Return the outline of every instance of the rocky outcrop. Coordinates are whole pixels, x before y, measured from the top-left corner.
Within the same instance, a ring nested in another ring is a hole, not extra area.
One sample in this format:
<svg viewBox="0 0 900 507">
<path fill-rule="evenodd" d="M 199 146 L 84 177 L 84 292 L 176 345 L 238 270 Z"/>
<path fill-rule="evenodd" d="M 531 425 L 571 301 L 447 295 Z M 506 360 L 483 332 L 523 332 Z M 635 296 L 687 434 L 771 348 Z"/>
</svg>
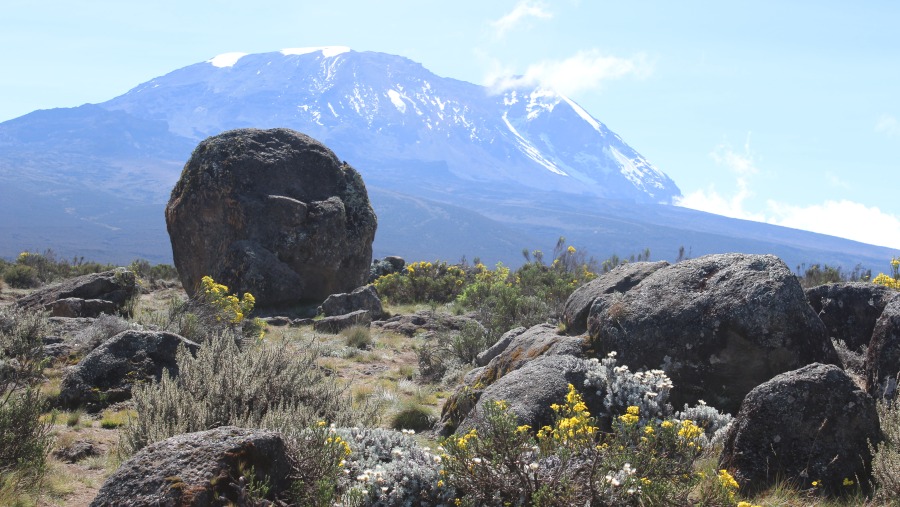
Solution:
<svg viewBox="0 0 900 507">
<path fill-rule="evenodd" d="M 334 294 L 329 296 L 322 304 L 320 308 L 320 313 L 322 313 L 327 317 L 343 315 L 360 310 L 364 310 L 368 311 L 372 319 L 376 320 L 382 318 L 385 314 L 380 300 L 374 286 L 368 285 L 356 289 L 349 293 Z"/>
<path fill-rule="evenodd" d="M 527 331 L 526 327 L 517 327 L 506 332 L 490 347 L 486 350 L 478 354 L 475 359 L 475 366 L 480 367 L 485 366 L 492 360 L 508 348 L 513 339 Z"/>
<path fill-rule="evenodd" d="M 466 375 L 462 385 L 455 390 L 443 407 L 441 416 L 440 431 L 445 435 L 457 431 L 457 426 L 468 418 L 482 392 L 505 392 L 512 389 L 519 395 L 544 400 L 545 396 L 555 396 L 556 390 L 551 390 L 545 393 L 535 391 L 529 395 L 525 394 L 528 389 L 545 389 L 544 385 L 534 379 L 526 382 L 519 387 L 509 387 L 509 382 L 518 382 L 523 374 L 517 372 L 527 367 L 539 359 L 554 357 L 566 357 L 578 361 L 546 364 L 567 364 L 570 370 L 577 364 L 583 365 L 582 358 L 586 356 L 586 340 L 582 337 L 575 337 L 559 335 L 555 326 L 548 324 L 541 324 L 526 330 L 519 328 L 512 330 L 504 335 L 492 349 L 493 358 L 484 366 L 473 369 Z M 522 409 L 523 420 L 529 420 L 540 416 L 536 415 L 524 417 L 528 410 Z M 512 380 L 506 379 L 514 373 L 518 373 Z M 556 374 L 555 379 L 561 383 L 560 376 Z M 579 366 L 577 370 L 583 373 L 583 366 Z M 494 387 L 502 381 L 501 387 Z M 534 372 L 523 375 L 539 374 Z M 583 386 L 583 380 L 578 386 Z"/>
<path fill-rule="evenodd" d="M 669 265 L 665 260 L 657 262 L 637 262 L 621 265 L 576 289 L 569 297 L 564 308 L 563 319 L 568 334 L 580 334 L 587 331 L 587 320 L 590 309 L 595 299 L 604 294 L 623 293 L 631 289 L 648 276 L 658 270 Z"/>
<path fill-rule="evenodd" d="M 897 292 L 885 286 L 864 282 L 851 282 L 847 283 L 831 283 L 810 288 L 805 291 L 808 301 L 825 325 L 830 337 L 844 341 L 850 351 L 856 351 L 868 347 L 876 322 L 881 315 L 889 300 L 895 296 Z"/>
<path fill-rule="evenodd" d="M 412 314 L 397 315 L 382 321 L 376 321 L 371 325 L 377 328 L 410 336 L 425 332 L 442 332 L 459 331 L 470 326 L 478 327 L 485 333 L 484 327 L 470 314 L 457 316 L 441 312 L 434 312 L 426 310 L 422 310 Z"/>
<path fill-rule="evenodd" d="M 726 435 L 719 466 L 730 471 L 745 492 L 754 493 L 772 485 L 778 480 L 793 482 L 808 489 L 815 480 L 819 487 L 832 494 L 847 489 L 844 485 L 845 478 L 866 487 L 870 478 L 871 457 L 868 448 L 869 442 L 878 443 L 882 437 L 874 400 L 857 387 L 846 373 L 836 366 L 815 363 L 777 376 L 754 389 L 748 394 Z"/>
<path fill-rule="evenodd" d="M 895 295 L 885 307 L 874 328 L 866 357 L 866 391 L 877 398 L 887 398 L 892 399 L 897 396 L 897 388 L 900 375 L 900 294 L 895 292 Z"/>
<path fill-rule="evenodd" d="M 105 341 L 81 360 L 78 364 L 67 369 L 61 385 L 59 400 L 62 406 L 72 408 L 84 406 L 90 410 L 99 410 L 111 404 L 131 398 L 131 388 L 137 383 L 159 379 L 165 370 L 177 374 L 176 352 L 181 345 L 193 353 L 199 349 L 199 345 L 173 333 L 127 330 Z"/>
<path fill-rule="evenodd" d="M 703 399 L 720 410 L 734 413 L 749 390 L 779 374 L 815 362 L 838 364 L 839 360 L 822 322 L 809 305 L 797 279 L 779 258 L 769 255 L 721 254 L 684 261 L 655 271 L 628 292 L 599 295 L 591 307 L 588 323 L 590 335 L 597 356 L 601 357 L 612 351 L 617 351 L 619 361 L 633 369 L 664 369 L 673 381 L 672 402 L 675 407 Z"/>
<path fill-rule="evenodd" d="M 224 426 L 211 430 L 175 436 L 144 448 L 123 464 L 105 482 L 91 504 L 92 507 L 129 505 L 136 506 L 176 505 L 181 506 L 235 505 L 251 505 L 247 487 L 251 478 L 258 484 L 267 483 L 269 490 L 266 499 L 275 500 L 288 489 L 291 469 L 284 439 L 276 432 Z M 251 470 L 255 477 L 247 477 Z"/>
<path fill-rule="evenodd" d="M 389 256 L 382 259 L 373 261 L 370 268 L 369 283 L 373 282 L 382 276 L 399 272 L 403 270 L 405 266 L 405 261 L 403 258 L 396 256 Z"/>
<path fill-rule="evenodd" d="M 368 311 L 364 310 L 359 310 L 351 313 L 324 318 L 313 322 L 314 330 L 321 333 L 336 334 L 343 330 L 353 326 L 364 326 L 368 327 L 372 321 L 371 317 Z"/>
<path fill-rule="evenodd" d="M 286 129 L 239 129 L 205 139 L 194 151 L 173 191 L 166 209 L 166 221 L 172 244 L 174 261 L 185 289 L 192 295 L 203 276 L 208 275 L 237 293 L 252 292 L 259 308 L 294 304 L 300 301 L 321 301 L 331 294 L 347 292 L 366 283 L 369 273 L 376 220 L 362 179 L 356 170 L 339 160 L 328 148 L 308 136 Z"/>
<path fill-rule="evenodd" d="M 583 386 L 585 378 L 585 361 L 568 355 L 538 357 L 488 386 L 477 384 L 458 390 L 445 404 L 437 431 L 446 436 L 455 432 L 463 433 L 475 425 L 487 404 L 502 400 L 506 403 L 509 412 L 515 415 L 519 424 L 526 424 L 536 429 L 552 423 L 554 414 L 550 406 L 555 403 L 562 403 L 568 390 L 568 385 Z M 602 408 L 602 401 L 592 391 L 585 394 L 585 400 L 591 413 L 598 413 Z"/>
<path fill-rule="evenodd" d="M 96 317 L 103 313 L 128 313 L 128 302 L 137 297 L 139 292 L 136 286 L 134 273 L 122 267 L 108 271 L 80 276 L 40 289 L 29 295 L 15 301 L 19 308 L 46 310 L 54 317 Z"/>
</svg>

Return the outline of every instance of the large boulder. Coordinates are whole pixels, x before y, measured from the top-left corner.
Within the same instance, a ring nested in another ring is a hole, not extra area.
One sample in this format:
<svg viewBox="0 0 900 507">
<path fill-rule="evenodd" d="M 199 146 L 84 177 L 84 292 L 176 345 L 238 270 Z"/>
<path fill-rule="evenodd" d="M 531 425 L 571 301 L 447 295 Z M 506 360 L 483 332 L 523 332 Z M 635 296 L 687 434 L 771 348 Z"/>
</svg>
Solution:
<svg viewBox="0 0 900 507">
<path fill-rule="evenodd" d="M 839 364 L 839 360 L 822 322 L 809 305 L 796 277 L 779 258 L 769 255 L 719 254 L 688 260 L 657 270 L 628 292 L 601 295 L 593 302 L 588 321 L 590 336 L 598 357 L 616 350 L 620 362 L 635 370 L 664 369 L 673 381 L 672 402 L 675 406 L 704 400 L 722 411 L 734 413 L 749 390 L 779 374 L 815 362 Z"/>
<path fill-rule="evenodd" d="M 364 310 L 368 311 L 372 319 L 381 319 L 385 314 L 380 299 L 374 286 L 369 285 L 358 288 L 349 293 L 334 294 L 329 296 L 321 305 L 320 311 L 324 316 L 328 317 L 348 314 L 360 310 Z"/>
<path fill-rule="evenodd" d="M 124 268 L 118 268 L 113 270 L 85 275 L 69 279 L 38 290 L 27 296 L 18 299 L 16 303 L 19 308 L 49 311 L 52 317 L 86 318 L 98 316 L 103 313 L 125 313 L 129 312 L 128 303 L 138 296 L 139 291 L 136 285 L 136 278 L 134 273 Z"/>
<path fill-rule="evenodd" d="M 463 433 L 477 424 L 486 404 L 502 401 L 506 403 L 509 412 L 514 415 L 520 425 L 526 424 L 536 429 L 553 423 L 554 415 L 550 405 L 564 403 L 569 383 L 581 389 L 586 379 L 587 361 L 568 355 L 549 355 L 535 358 L 486 387 L 466 390 L 448 400 L 438 431 L 445 435 L 455 432 Z M 595 390 L 588 390 L 582 395 L 592 415 L 602 411 L 602 399 L 596 395 Z"/>
<path fill-rule="evenodd" d="M 120 466 L 105 482 L 90 505 L 94 507 L 127 505 L 140 506 L 176 505 L 181 506 L 234 505 L 250 505 L 248 486 L 251 481 L 268 485 L 267 500 L 275 500 L 289 489 L 291 468 L 284 439 L 277 432 L 225 426 L 210 430 L 180 435 L 149 445 Z M 252 470 L 254 477 L 248 477 Z"/>
<path fill-rule="evenodd" d="M 259 308 L 288 305 L 303 301 L 321 301 L 331 294 L 347 292 L 364 284 L 369 274 L 376 220 L 362 179 L 357 171 L 337 158 L 328 148 L 308 136 L 286 129 L 238 129 L 207 138 L 195 149 L 172 193 L 165 214 L 173 250 L 173 258 L 185 290 L 193 294 L 203 276 L 209 276 L 238 293 L 252 292 Z"/>
<path fill-rule="evenodd" d="M 657 270 L 670 265 L 665 261 L 657 262 L 639 262 L 629 263 L 619 266 L 576 289 L 569 297 L 564 308 L 563 319 L 568 334 L 580 334 L 587 331 L 587 320 L 590 309 L 595 299 L 604 294 L 623 293 L 631 289 L 648 276 Z"/>
<path fill-rule="evenodd" d="M 897 394 L 898 379 L 900 381 L 900 294 L 896 293 L 885 307 L 874 328 L 866 357 L 866 388 L 868 393 L 878 398 L 895 398 Z"/>
<path fill-rule="evenodd" d="M 845 479 L 864 486 L 869 483 L 871 468 L 870 441 L 874 446 L 882 437 L 874 400 L 857 387 L 849 376 L 837 366 L 816 363 L 777 376 L 754 389 L 746 397 L 726 436 L 718 467 L 730 471 L 746 493 L 758 492 L 780 480 L 793 482 L 803 487 L 812 487 L 813 480 L 828 493 L 848 490 L 844 485 Z"/>
<path fill-rule="evenodd" d="M 537 407 L 546 400 L 546 396 L 555 396 L 558 390 L 551 390 L 545 393 L 546 385 L 529 381 L 515 388 L 503 387 L 501 391 L 496 391 L 495 385 L 502 381 L 501 386 L 508 386 L 510 382 L 516 382 L 523 374 L 517 373 L 539 359 L 551 357 L 566 357 L 576 362 L 552 363 L 545 364 L 556 364 L 581 365 L 586 354 L 586 340 L 582 337 L 576 337 L 559 335 L 555 326 L 548 324 L 540 324 L 529 329 L 517 328 L 503 335 L 491 349 L 492 358 L 483 366 L 475 368 L 467 374 L 462 383 L 448 399 L 442 410 L 440 427 L 439 431 L 446 436 L 457 430 L 458 425 L 470 417 L 470 412 L 475 406 L 474 402 L 488 389 L 497 392 L 505 393 L 507 389 L 513 389 L 522 396 L 535 398 L 532 406 Z M 577 366 L 577 370 L 583 375 L 583 366 Z M 527 389 L 538 389 L 529 395 Z M 557 385 L 563 381 L 556 375 Z M 517 372 L 513 380 L 506 379 Z M 532 420 L 532 416 L 526 417 L 521 420 Z M 583 384 L 583 377 L 581 383 L 577 384 L 580 388 Z M 522 414 L 529 412 L 523 409 Z M 538 374 L 534 372 L 525 375 Z"/>
<path fill-rule="evenodd" d="M 355 326 L 360 326 L 369 327 L 372 321 L 370 313 L 366 310 L 358 310 L 347 314 L 325 317 L 319 320 L 313 321 L 314 331 L 329 334 L 336 334 L 345 329 Z"/>
<path fill-rule="evenodd" d="M 868 347 L 876 322 L 881 315 L 889 300 L 895 296 L 897 292 L 885 286 L 866 282 L 846 282 L 825 284 L 807 289 L 806 294 L 808 301 L 825 325 L 830 337 L 844 341 L 848 348 L 853 351 Z"/>
<path fill-rule="evenodd" d="M 86 356 L 77 364 L 67 369 L 62 382 L 59 400 L 64 407 L 75 408 L 83 405 L 90 410 L 98 410 L 113 403 L 130 399 L 132 388 L 136 383 L 159 379 L 164 371 L 177 373 L 176 353 L 179 347 L 183 346 L 193 353 L 199 349 L 199 345 L 173 333 L 132 330 L 127 330 L 105 341 Z"/>
<path fill-rule="evenodd" d="M 453 315 L 443 312 L 421 310 L 413 314 L 403 314 L 394 316 L 385 320 L 372 322 L 372 326 L 384 330 L 406 335 L 410 337 L 420 333 L 432 333 L 460 331 L 469 327 L 477 328 L 486 333 L 484 326 L 477 321 L 472 314 L 462 315 Z"/>
</svg>

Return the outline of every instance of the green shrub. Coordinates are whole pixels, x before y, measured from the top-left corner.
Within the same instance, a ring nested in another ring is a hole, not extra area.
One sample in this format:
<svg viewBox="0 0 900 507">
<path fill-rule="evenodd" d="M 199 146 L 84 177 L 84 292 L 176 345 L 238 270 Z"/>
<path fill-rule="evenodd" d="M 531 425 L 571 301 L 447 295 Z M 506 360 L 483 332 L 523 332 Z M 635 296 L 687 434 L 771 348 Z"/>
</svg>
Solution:
<svg viewBox="0 0 900 507">
<path fill-rule="evenodd" d="M 31 268 L 39 284 L 45 284 L 72 277 L 114 269 L 115 265 L 86 261 L 81 257 L 74 257 L 71 261 L 58 258 L 55 252 L 49 249 L 41 253 L 27 251 L 20 253 L 16 260 L 16 266 L 21 266 Z"/>
<path fill-rule="evenodd" d="M 429 302 L 444 303 L 452 301 L 460 294 L 466 283 L 466 273 L 461 267 L 450 265 L 444 262 L 422 262 L 410 263 L 402 272 L 389 274 L 378 278 L 374 283 L 378 294 L 392 304 L 424 303 Z"/>
<path fill-rule="evenodd" d="M 404 405 L 399 412 L 391 418 L 390 427 L 396 430 L 404 430 L 425 431 L 431 429 L 436 420 L 428 409 L 414 403 L 410 403 Z"/>
<path fill-rule="evenodd" d="M 158 280 L 178 280 L 179 276 L 174 266 L 167 264 L 161 264 L 151 265 L 150 261 L 143 259 L 135 259 L 127 268 L 132 271 L 140 278 L 152 283 Z"/>
<path fill-rule="evenodd" d="M 4 280 L 10 287 L 17 288 L 33 288 L 40 285 L 40 280 L 38 279 L 36 270 L 29 266 L 17 264 L 9 267 L 5 270 L 3 276 Z"/>
<path fill-rule="evenodd" d="M 471 323 L 465 325 L 457 332 L 450 334 L 450 350 L 462 364 L 472 364 L 478 354 L 490 347 L 495 342 L 483 327 Z"/>
<path fill-rule="evenodd" d="M 27 313 L 12 307 L 0 308 L 0 498 L 5 497 L 7 492 L 25 491 L 38 485 L 45 473 L 46 455 L 51 443 L 50 422 L 41 422 L 40 415 L 48 404 L 36 385 L 40 379 L 44 363 L 42 356 L 42 340 L 47 328 L 46 315 L 41 313 Z"/>
<path fill-rule="evenodd" d="M 342 425 L 371 419 L 373 414 L 365 408 L 354 410 L 344 389 L 314 363 L 318 356 L 315 349 L 291 350 L 285 342 L 274 344 L 259 342 L 242 351 L 231 338 L 220 338 L 209 342 L 199 350 L 195 358 L 183 348 L 177 355 L 178 375 L 175 379 L 165 374 L 158 382 L 136 386 L 133 391 L 133 403 L 139 417 L 126 425 L 121 435 L 122 448 L 128 455 L 149 444 L 177 434 L 199 431 L 225 425 L 255 428 L 268 428 L 297 433 L 320 420 L 327 420 Z"/>
<path fill-rule="evenodd" d="M 371 348 L 373 343 L 370 329 L 365 326 L 352 326 L 343 330 L 339 333 L 344 337 L 347 346 L 362 350 L 366 350 Z"/>
</svg>

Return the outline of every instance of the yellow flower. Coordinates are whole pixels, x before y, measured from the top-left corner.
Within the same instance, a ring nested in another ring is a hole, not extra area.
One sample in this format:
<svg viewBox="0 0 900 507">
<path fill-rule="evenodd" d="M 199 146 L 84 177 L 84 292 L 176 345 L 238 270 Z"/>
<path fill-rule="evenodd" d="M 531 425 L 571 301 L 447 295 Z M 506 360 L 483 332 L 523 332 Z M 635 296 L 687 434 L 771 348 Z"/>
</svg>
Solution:
<svg viewBox="0 0 900 507">
<path fill-rule="evenodd" d="M 855 484 L 853 480 L 851 480 L 848 478 L 844 478 L 843 481 L 843 486 L 847 487 L 852 486 Z"/>
<path fill-rule="evenodd" d="M 663 421 L 660 426 L 667 429 L 672 427 L 673 425 L 673 423 L 671 421 L 667 420 L 665 421 Z"/>
<path fill-rule="evenodd" d="M 639 407 L 635 406 L 630 406 L 626 409 L 626 413 L 631 415 L 635 415 L 635 416 L 639 415 Z"/>
<path fill-rule="evenodd" d="M 522 426 L 518 426 L 516 430 L 517 433 L 524 433 L 528 431 L 531 428 L 530 425 L 520 425 Z"/>
<path fill-rule="evenodd" d="M 573 254 L 576 253 L 576 249 L 572 246 L 568 246 L 567 251 L 569 254 Z"/>
<path fill-rule="evenodd" d="M 647 435 L 651 435 L 654 433 L 654 429 L 651 425 L 647 425 L 644 430 L 644 433 Z"/>
<path fill-rule="evenodd" d="M 820 481 L 816 480 L 818 481 L 814 481 L 810 484 L 814 487 L 819 487 L 820 483 L 821 485 Z"/>
</svg>

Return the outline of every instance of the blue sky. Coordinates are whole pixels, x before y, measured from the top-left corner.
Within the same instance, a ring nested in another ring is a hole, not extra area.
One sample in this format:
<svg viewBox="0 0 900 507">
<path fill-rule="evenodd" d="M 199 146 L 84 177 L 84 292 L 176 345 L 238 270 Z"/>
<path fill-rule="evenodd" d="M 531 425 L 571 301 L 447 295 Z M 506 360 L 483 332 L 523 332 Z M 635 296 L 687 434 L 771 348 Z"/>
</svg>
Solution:
<svg viewBox="0 0 900 507">
<path fill-rule="evenodd" d="M 737 2 L 473 0 L 442 2 L 415 0 L 344 1 L 170 1 L 86 0 L 82 2 L 26 0 L 5 0 L 0 8 L 0 122 L 39 109 L 106 101 L 149 79 L 226 52 L 265 52 L 291 47 L 340 45 L 407 56 L 438 74 L 477 83 L 501 85 L 515 74 L 532 83 L 553 86 L 572 98 L 675 180 L 685 196 L 683 205 L 737 217 L 770 222 L 900 248 L 900 202 L 896 192 L 900 166 L 900 2 L 775 1 Z"/>
</svg>

